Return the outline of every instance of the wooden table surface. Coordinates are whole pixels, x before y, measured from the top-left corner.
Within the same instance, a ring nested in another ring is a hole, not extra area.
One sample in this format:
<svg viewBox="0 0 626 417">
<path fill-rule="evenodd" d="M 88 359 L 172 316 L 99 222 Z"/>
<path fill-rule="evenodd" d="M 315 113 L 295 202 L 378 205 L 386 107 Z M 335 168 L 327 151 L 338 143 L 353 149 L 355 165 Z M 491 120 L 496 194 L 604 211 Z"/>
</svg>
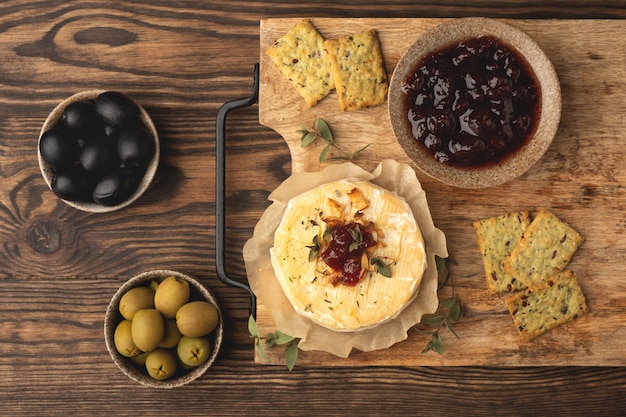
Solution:
<svg viewBox="0 0 626 417">
<path fill-rule="evenodd" d="M 409 1 L 293 2 L 233 1 L 8 1 L 0 3 L 0 381 L 0 414 L 8 416 L 81 415 L 299 415 L 398 414 L 443 416 L 458 415 L 622 415 L 626 409 L 626 368 L 603 366 L 405 366 L 368 366 L 367 362 L 346 366 L 305 362 L 290 372 L 284 367 L 255 363 L 253 346 L 246 328 L 250 305 L 246 292 L 223 284 L 215 274 L 215 115 L 222 104 L 251 94 L 253 66 L 259 61 L 260 20 L 278 17 L 367 17 L 404 18 L 480 16 L 511 19 L 626 19 L 626 2 L 572 1 L 453 1 L 421 2 Z M 152 116 L 161 138 L 162 161 L 151 189 L 134 204 L 118 212 L 91 215 L 65 205 L 49 191 L 40 174 L 36 154 L 37 137 L 44 120 L 57 103 L 76 92 L 91 89 L 122 90 L 141 103 Z M 215 364 L 202 378 L 182 388 L 161 391 L 140 386 L 123 375 L 110 358 L 103 340 L 104 311 L 116 290 L 125 280 L 148 269 L 175 269 L 194 276 L 214 291 L 225 314 L 225 342 Z M 267 195 L 292 173 L 289 148 L 278 133 L 260 124 L 257 104 L 229 114 L 226 168 L 226 268 L 231 278 L 246 280 L 242 248 L 268 203 Z"/>
</svg>

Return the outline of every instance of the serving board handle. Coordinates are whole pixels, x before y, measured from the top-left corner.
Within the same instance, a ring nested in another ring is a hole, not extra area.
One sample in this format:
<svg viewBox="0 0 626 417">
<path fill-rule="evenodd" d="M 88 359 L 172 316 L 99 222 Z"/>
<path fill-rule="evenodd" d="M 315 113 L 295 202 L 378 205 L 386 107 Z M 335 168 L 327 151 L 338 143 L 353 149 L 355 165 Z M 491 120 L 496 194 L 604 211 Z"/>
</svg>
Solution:
<svg viewBox="0 0 626 417">
<path fill-rule="evenodd" d="M 221 106 L 217 113 L 216 122 L 216 237 L 216 271 L 219 278 L 225 284 L 246 290 L 249 294 L 251 299 L 251 314 L 256 320 L 256 296 L 248 284 L 229 278 L 225 269 L 225 235 L 226 213 L 225 205 L 226 197 L 225 182 L 226 168 L 225 164 L 226 158 L 225 152 L 226 132 L 226 119 L 229 111 L 249 106 L 256 103 L 258 99 L 259 87 L 259 64 L 254 65 L 254 74 L 253 93 L 248 97 L 227 102 Z"/>
</svg>

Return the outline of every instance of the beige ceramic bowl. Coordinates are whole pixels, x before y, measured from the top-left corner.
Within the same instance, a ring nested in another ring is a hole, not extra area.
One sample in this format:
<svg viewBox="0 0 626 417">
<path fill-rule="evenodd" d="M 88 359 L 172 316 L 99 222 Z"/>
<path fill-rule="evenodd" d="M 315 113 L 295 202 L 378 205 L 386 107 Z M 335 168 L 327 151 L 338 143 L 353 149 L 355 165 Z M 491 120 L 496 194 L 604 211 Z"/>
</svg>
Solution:
<svg viewBox="0 0 626 417">
<path fill-rule="evenodd" d="M 408 49 L 398 63 L 391 78 L 388 99 L 389 116 L 393 131 L 403 150 L 420 170 L 443 183 L 462 188 L 479 188 L 495 186 L 520 176 L 533 166 L 543 155 L 549 147 L 557 131 L 561 113 L 561 94 L 559 82 L 552 63 L 536 43 L 526 34 L 514 27 L 501 21 L 485 18 L 460 18 L 444 22 L 422 35 Z M 405 120 L 406 112 L 401 85 L 402 81 L 414 70 L 414 66 L 426 55 L 440 49 L 468 38 L 478 37 L 484 35 L 494 36 L 519 52 L 529 63 L 539 82 L 541 93 L 541 108 L 538 124 L 534 136 L 512 156 L 504 159 L 501 163 L 482 168 L 460 168 L 441 163 L 418 147 Z"/>
<path fill-rule="evenodd" d="M 185 274 L 169 270 L 153 270 L 133 277 L 120 287 L 111 300 L 106 312 L 104 326 L 104 334 L 106 346 L 115 364 L 131 379 L 143 385 L 156 388 L 174 388 L 187 384 L 203 375 L 213 364 L 219 352 L 223 337 L 223 316 L 219 305 L 213 293 L 195 279 Z M 212 304 L 217 308 L 219 320 L 217 327 L 209 336 L 211 344 L 211 355 L 205 363 L 196 368 L 187 371 L 179 370 L 175 376 L 169 379 L 158 381 L 148 375 L 144 367 L 133 363 L 131 359 L 122 355 L 116 350 L 113 337 L 116 326 L 122 319 L 119 309 L 119 303 L 122 295 L 132 288 L 144 285 L 148 285 L 150 281 L 162 279 L 172 275 L 185 280 L 190 284 L 191 293 L 190 300 L 203 300 Z"/>
<path fill-rule="evenodd" d="M 150 116 L 142 106 L 138 104 L 141 120 L 150 133 L 154 140 L 155 150 L 153 157 L 149 163 L 146 172 L 137 187 L 134 193 L 125 201 L 115 206 L 106 206 L 98 204 L 94 202 L 87 202 L 62 200 L 67 204 L 78 209 L 89 212 L 103 213 L 118 210 L 129 205 L 138 199 L 148 188 L 156 173 L 160 156 L 160 145 L 157 131 Z M 100 94 L 107 90 L 89 90 L 74 94 L 57 105 L 49 115 L 42 126 L 39 136 L 39 142 L 44 133 L 53 127 L 60 121 L 67 106 L 73 102 L 80 101 L 94 100 Z M 49 188 L 52 189 L 52 181 L 54 177 L 54 173 L 50 166 L 44 161 L 39 150 L 39 143 L 38 146 L 38 159 L 40 170 L 45 181 Z"/>
</svg>

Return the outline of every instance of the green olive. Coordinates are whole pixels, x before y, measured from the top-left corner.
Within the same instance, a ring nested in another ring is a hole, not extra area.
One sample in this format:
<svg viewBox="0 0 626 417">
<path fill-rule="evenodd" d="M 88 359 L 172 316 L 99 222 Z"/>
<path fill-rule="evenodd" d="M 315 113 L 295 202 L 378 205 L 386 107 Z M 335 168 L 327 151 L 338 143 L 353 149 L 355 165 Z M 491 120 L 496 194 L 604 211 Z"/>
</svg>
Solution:
<svg viewBox="0 0 626 417">
<path fill-rule="evenodd" d="M 161 312 L 166 318 L 174 318 L 177 310 L 189 300 L 190 292 L 189 283 L 184 279 L 173 276 L 169 276 L 159 284 L 154 295 L 154 302 L 155 308 Z"/>
<path fill-rule="evenodd" d="M 145 352 L 141 353 L 136 356 L 130 358 L 131 361 L 137 365 L 140 366 L 144 367 L 145 365 L 146 358 L 149 354 L 151 352 Z"/>
<path fill-rule="evenodd" d="M 119 310 L 123 317 L 128 320 L 132 320 L 135 314 L 138 310 L 145 309 L 154 308 L 154 290 L 148 287 L 141 286 L 130 289 L 120 297 Z"/>
<path fill-rule="evenodd" d="M 211 353 L 211 348 L 209 340 L 207 338 L 199 337 L 193 337 L 183 336 L 180 340 L 177 347 L 177 353 L 180 360 L 185 366 L 195 367 L 200 365 L 207 361 Z"/>
<path fill-rule="evenodd" d="M 136 312 L 132 321 L 132 325 L 131 329 L 132 333 L 132 338 L 138 348 L 144 352 L 148 352 L 154 350 L 162 340 L 165 332 L 165 327 L 163 318 L 159 312 L 155 309 L 143 309 Z"/>
<path fill-rule="evenodd" d="M 136 356 L 141 353 L 139 349 L 133 341 L 131 333 L 131 321 L 127 320 L 122 320 L 117 326 L 114 333 L 114 344 L 118 352 L 122 355 L 128 357 L 132 357 Z"/>
<path fill-rule="evenodd" d="M 182 335 L 178 329 L 175 320 L 165 320 L 165 331 L 164 336 L 160 343 L 159 343 L 158 347 L 165 348 L 173 348 L 177 346 L 180 339 Z"/>
<path fill-rule="evenodd" d="M 172 351 L 166 349 L 158 348 L 147 355 L 145 363 L 146 369 L 151 377 L 158 380 L 164 380 L 170 378 L 176 373 L 177 367 L 177 359 L 175 355 Z"/>
<path fill-rule="evenodd" d="M 216 307 L 209 303 L 204 301 L 194 301 L 186 304 L 179 308 L 176 314 L 176 322 L 179 330 L 184 336 L 195 337 L 199 337 L 207 335 L 216 328 L 218 321 L 218 313 Z"/>
</svg>

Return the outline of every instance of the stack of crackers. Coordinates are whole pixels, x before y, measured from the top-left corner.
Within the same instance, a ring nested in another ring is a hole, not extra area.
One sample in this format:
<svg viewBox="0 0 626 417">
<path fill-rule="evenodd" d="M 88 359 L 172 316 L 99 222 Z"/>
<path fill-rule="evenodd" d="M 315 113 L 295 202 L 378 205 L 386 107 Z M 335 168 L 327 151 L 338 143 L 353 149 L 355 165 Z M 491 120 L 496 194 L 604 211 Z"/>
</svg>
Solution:
<svg viewBox="0 0 626 417">
<path fill-rule="evenodd" d="M 493 217 L 473 223 L 485 268 L 487 288 L 491 294 L 508 294 L 506 298 L 507 306 L 520 335 L 529 341 L 550 329 L 586 314 L 588 310 L 585 297 L 579 284 L 575 272 L 565 269 L 584 238 L 573 228 L 543 207 L 532 221 L 528 211 L 515 212 Z"/>
<path fill-rule="evenodd" d="M 338 94 L 339 108 L 343 111 L 359 109 L 384 103 L 388 89 L 388 80 L 377 32 L 372 29 L 359 33 L 327 40 L 321 35 L 309 20 L 303 20 L 292 28 L 283 36 L 274 42 L 266 51 L 271 60 L 290 81 L 311 108 L 335 89 Z"/>
</svg>

